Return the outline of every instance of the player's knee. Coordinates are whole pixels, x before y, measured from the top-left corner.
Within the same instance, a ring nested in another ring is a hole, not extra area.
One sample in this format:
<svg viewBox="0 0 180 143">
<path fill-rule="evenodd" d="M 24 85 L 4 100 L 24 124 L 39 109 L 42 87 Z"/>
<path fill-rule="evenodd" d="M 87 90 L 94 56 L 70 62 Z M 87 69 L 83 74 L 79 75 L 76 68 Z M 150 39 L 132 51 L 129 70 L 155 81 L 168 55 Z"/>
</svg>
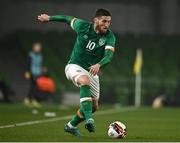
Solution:
<svg viewBox="0 0 180 143">
<path fill-rule="evenodd" d="M 78 82 L 80 85 L 90 85 L 90 81 L 88 76 L 82 75 L 84 76 L 79 77 Z"/>
</svg>

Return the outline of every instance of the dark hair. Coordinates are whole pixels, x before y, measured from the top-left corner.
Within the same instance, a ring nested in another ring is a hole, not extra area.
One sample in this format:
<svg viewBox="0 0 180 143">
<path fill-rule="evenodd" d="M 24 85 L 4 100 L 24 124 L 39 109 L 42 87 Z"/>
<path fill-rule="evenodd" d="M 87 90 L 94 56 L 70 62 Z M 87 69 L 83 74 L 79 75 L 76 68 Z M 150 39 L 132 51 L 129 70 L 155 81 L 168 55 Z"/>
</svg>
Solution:
<svg viewBox="0 0 180 143">
<path fill-rule="evenodd" d="M 95 14 L 95 17 L 104 16 L 111 16 L 110 12 L 108 10 L 102 9 L 98 9 Z"/>
</svg>

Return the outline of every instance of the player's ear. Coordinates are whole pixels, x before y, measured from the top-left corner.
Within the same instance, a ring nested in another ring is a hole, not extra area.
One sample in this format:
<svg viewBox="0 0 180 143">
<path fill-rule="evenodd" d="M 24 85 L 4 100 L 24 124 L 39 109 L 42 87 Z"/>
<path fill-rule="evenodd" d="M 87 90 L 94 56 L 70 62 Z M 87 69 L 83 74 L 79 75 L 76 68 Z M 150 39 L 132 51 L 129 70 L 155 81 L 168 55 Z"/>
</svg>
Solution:
<svg viewBox="0 0 180 143">
<path fill-rule="evenodd" d="M 94 19 L 94 23 L 97 23 L 98 22 L 98 18 L 96 16 Z"/>
</svg>

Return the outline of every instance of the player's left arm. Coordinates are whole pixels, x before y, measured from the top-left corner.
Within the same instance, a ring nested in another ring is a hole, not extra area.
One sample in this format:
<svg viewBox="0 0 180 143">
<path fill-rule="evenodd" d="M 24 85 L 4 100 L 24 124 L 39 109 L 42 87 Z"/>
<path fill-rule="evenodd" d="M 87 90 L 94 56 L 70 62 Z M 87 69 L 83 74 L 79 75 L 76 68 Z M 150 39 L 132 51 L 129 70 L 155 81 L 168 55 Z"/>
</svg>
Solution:
<svg viewBox="0 0 180 143">
<path fill-rule="evenodd" d="M 113 47 L 110 48 L 105 50 L 105 53 L 103 58 L 99 63 L 101 68 L 102 67 L 106 65 L 111 62 L 112 59 L 115 51 L 115 48 Z M 108 45 L 108 47 L 109 47 L 109 46 Z"/>
<path fill-rule="evenodd" d="M 112 35 L 108 41 L 105 47 L 105 52 L 104 56 L 101 60 L 101 61 L 96 64 L 91 66 L 90 69 L 90 73 L 92 73 L 94 75 L 98 74 L 99 71 L 101 67 L 103 67 L 109 63 L 110 63 L 113 57 L 115 50 L 115 42 L 116 40 L 114 35 Z"/>
<path fill-rule="evenodd" d="M 90 69 L 90 73 L 94 75 L 98 74 L 101 67 L 102 67 L 108 64 L 108 62 L 109 64 L 111 60 L 112 60 L 115 49 L 115 48 L 112 47 L 111 49 L 107 49 L 105 50 L 105 54 L 103 58 L 100 62 L 96 64 L 91 66 Z"/>
</svg>

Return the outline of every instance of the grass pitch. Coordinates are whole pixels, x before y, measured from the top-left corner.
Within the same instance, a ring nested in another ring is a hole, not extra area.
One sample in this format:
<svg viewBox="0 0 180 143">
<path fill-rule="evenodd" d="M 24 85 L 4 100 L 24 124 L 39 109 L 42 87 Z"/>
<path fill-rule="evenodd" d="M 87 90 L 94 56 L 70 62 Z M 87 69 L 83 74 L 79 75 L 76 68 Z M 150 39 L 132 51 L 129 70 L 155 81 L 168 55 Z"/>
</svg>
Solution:
<svg viewBox="0 0 180 143">
<path fill-rule="evenodd" d="M 62 108 L 55 105 L 45 105 L 41 108 L 37 109 L 38 113 L 36 112 L 32 113 L 33 108 L 28 108 L 18 104 L 0 104 L 0 141 L 17 141 L 15 142 L 24 141 L 39 141 L 46 142 L 50 141 L 63 142 L 94 142 L 98 141 L 103 142 L 129 142 L 134 141 L 138 142 L 142 141 L 146 142 L 153 141 L 169 142 L 176 141 L 180 141 L 180 108 L 163 108 L 159 109 L 145 108 L 141 108 L 137 109 L 133 108 L 120 108 L 116 109 L 111 106 L 101 106 L 100 109 L 94 116 L 96 128 L 96 133 L 89 133 L 84 127 L 84 122 L 79 127 L 79 128 L 83 137 L 79 138 L 73 136 L 69 134 L 64 132 L 63 127 L 65 123 L 69 121 L 69 120 L 77 109 L 76 107 Z M 112 139 L 107 136 L 107 131 L 108 125 L 112 122 L 118 120 L 122 122 L 127 126 L 128 132 L 127 138 L 122 139 Z M 51 112 L 55 112 L 57 116 L 55 117 L 47 117 L 43 115 L 45 111 Z"/>
</svg>

